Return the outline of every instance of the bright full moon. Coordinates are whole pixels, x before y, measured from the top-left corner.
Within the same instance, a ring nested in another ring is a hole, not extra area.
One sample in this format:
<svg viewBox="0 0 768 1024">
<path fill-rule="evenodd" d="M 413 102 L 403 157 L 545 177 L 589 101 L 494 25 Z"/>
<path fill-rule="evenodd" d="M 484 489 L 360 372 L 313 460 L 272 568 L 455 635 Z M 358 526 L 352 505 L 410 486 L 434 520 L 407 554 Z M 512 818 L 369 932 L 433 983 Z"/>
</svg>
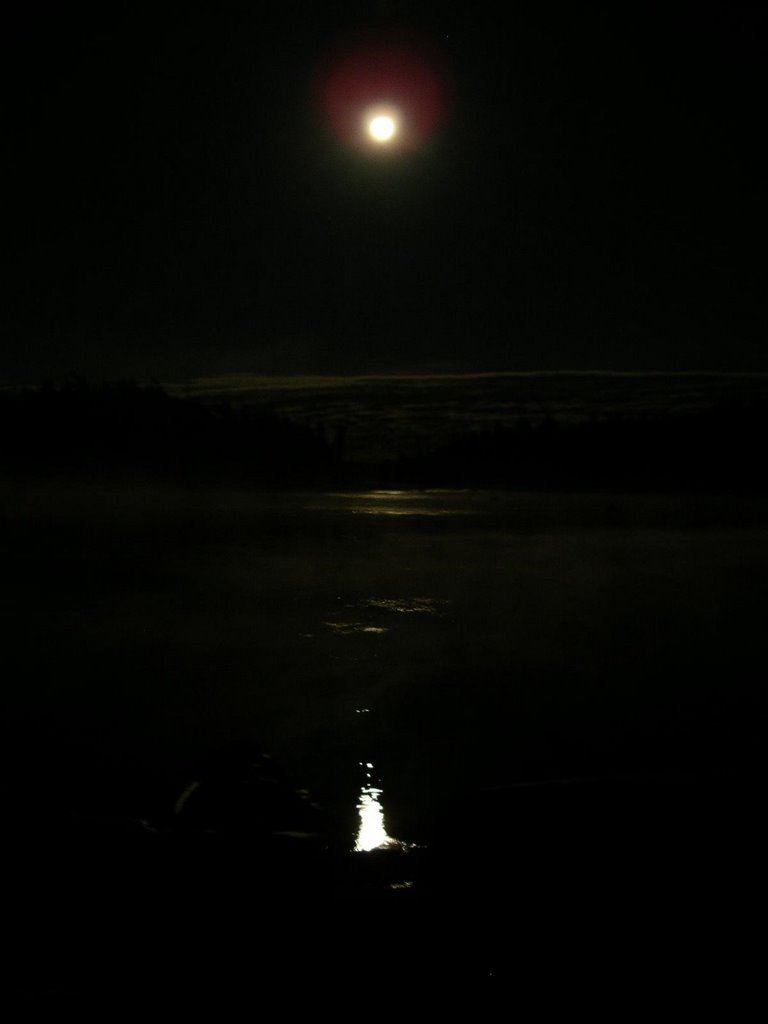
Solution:
<svg viewBox="0 0 768 1024">
<path fill-rule="evenodd" d="M 368 131 L 373 140 L 380 142 L 387 142 L 394 136 L 396 129 L 395 122 L 392 117 L 384 115 L 380 115 L 372 118 L 368 125 Z"/>
</svg>

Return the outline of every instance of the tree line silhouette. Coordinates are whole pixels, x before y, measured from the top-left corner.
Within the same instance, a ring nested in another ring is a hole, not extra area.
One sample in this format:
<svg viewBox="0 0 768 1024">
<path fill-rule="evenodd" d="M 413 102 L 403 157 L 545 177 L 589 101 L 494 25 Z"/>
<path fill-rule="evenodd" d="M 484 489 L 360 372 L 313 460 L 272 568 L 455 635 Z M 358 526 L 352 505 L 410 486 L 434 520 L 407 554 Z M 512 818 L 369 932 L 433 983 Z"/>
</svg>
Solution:
<svg viewBox="0 0 768 1024">
<path fill-rule="evenodd" d="M 634 415 L 597 415 L 579 423 L 546 417 L 535 423 L 524 419 L 478 432 L 467 432 L 415 454 L 401 454 L 372 465 L 344 459 L 344 429 L 302 425 L 259 409 L 171 396 L 161 388 L 124 382 L 95 386 L 75 376 L 59 383 L 46 382 L 39 388 L 0 392 L 0 471 L 16 476 L 149 474 L 186 482 L 225 482 L 271 486 L 337 486 L 494 487 L 518 489 L 719 490 L 762 493 L 768 489 L 764 454 L 768 431 L 768 410 L 762 402 L 734 400 L 698 410 Z"/>
<path fill-rule="evenodd" d="M 763 493 L 768 489 L 765 454 L 768 437 L 768 409 L 757 404 L 730 402 L 709 408 L 681 413 L 665 411 L 641 416 L 617 415 L 594 416 L 583 422 L 558 421 L 548 416 L 536 424 L 523 420 L 511 426 L 497 426 L 483 432 L 463 434 L 436 450 L 400 458 L 393 468 L 393 478 L 409 485 L 438 486 L 452 482 L 467 486 L 591 490 L 727 491 Z"/>
<path fill-rule="evenodd" d="M 324 430 L 300 425 L 250 408 L 236 410 L 224 402 L 212 407 L 195 400 L 173 397 L 158 386 L 141 386 L 128 381 L 95 386 L 75 376 L 60 383 L 45 382 L 40 388 L 6 393 L 0 396 L 0 466 L 14 474 L 155 475 L 186 482 L 226 482 L 279 485 L 324 483 L 333 478 L 339 461 L 336 443 L 326 438 Z"/>
</svg>

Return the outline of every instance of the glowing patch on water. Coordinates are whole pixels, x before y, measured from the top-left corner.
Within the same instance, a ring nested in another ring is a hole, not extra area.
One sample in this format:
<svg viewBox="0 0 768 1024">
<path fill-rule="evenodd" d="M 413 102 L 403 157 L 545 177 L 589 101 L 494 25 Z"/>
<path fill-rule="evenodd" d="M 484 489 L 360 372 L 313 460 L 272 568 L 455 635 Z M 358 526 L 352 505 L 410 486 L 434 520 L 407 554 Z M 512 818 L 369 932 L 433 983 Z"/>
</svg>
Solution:
<svg viewBox="0 0 768 1024">
<path fill-rule="evenodd" d="M 323 624 L 335 633 L 342 635 L 347 635 L 359 633 L 377 635 L 383 635 L 389 631 L 389 627 L 381 627 L 368 625 L 363 623 L 351 622 L 336 622 L 326 621 Z"/>
<path fill-rule="evenodd" d="M 359 497 L 376 500 L 384 499 L 418 500 L 424 496 L 419 492 L 411 492 L 403 490 L 393 489 L 378 489 L 363 493 Z"/>
<path fill-rule="evenodd" d="M 455 514 L 454 510 L 448 510 L 405 507 L 388 507 L 375 506 L 369 507 L 352 508 L 352 513 L 359 514 L 376 516 L 407 517 L 433 517 L 446 516 Z"/>
<path fill-rule="evenodd" d="M 439 615 L 441 608 L 449 604 L 448 600 L 433 598 L 370 598 L 366 602 L 366 606 L 404 614 L 418 614 Z"/>
<path fill-rule="evenodd" d="M 348 512 L 355 515 L 409 517 L 452 517 L 478 514 L 479 510 L 467 504 L 464 492 L 449 490 L 376 490 L 367 492 L 332 492 L 322 496 L 321 503 L 305 505 L 306 509 L 323 511 Z"/>
</svg>

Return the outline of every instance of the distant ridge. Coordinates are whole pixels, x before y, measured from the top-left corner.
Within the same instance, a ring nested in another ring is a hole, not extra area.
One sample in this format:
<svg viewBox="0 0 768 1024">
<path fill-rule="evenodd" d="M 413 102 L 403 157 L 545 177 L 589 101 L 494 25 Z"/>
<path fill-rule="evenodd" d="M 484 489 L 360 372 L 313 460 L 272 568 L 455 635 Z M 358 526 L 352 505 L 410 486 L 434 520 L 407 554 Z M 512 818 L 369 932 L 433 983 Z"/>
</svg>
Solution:
<svg viewBox="0 0 768 1024">
<path fill-rule="evenodd" d="M 703 370 L 671 371 L 567 370 L 442 372 L 398 372 L 343 375 L 339 374 L 284 374 L 241 372 L 198 376 L 165 382 L 161 385 L 170 392 L 191 392 L 197 389 L 258 387 L 304 387 L 343 386 L 357 383 L 423 381 L 445 382 L 493 380 L 505 380 L 574 377 L 589 378 L 701 378 L 746 379 L 757 378 L 768 379 L 768 371 L 721 371 Z"/>
<path fill-rule="evenodd" d="M 164 385 L 173 396 L 197 399 L 205 403 L 223 402 L 273 413 L 302 425 L 327 427 L 345 432 L 347 455 L 366 461 L 433 448 L 459 435 L 496 427 L 514 426 L 524 420 L 534 424 L 551 417 L 555 421 L 579 422 L 608 417 L 655 417 L 659 415 L 679 415 L 744 404 L 768 408 L 768 373 L 763 372 L 566 370 L 562 371 L 378 374 L 354 376 L 305 376 L 233 374 L 194 378 Z"/>
</svg>

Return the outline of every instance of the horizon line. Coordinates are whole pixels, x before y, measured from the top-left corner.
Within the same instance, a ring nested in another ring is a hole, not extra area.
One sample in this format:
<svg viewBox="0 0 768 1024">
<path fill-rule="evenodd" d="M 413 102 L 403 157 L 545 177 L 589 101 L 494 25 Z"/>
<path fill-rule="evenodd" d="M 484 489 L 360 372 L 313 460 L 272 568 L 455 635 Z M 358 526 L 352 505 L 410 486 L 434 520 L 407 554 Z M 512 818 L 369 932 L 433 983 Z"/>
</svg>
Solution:
<svg viewBox="0 0 768 1024">
<path fill-rule="evenodd" d="M 416 380 L 441 381 L 481 380 L 495 378 L 567 376 L 640 377 L 768 377 L 768 370 L 584 370 L 564 369 L 550 370 L 500 371 L 496 370 L 457 372 L 410 372 L 402 371 L 354 374 L 330 373 L 268 373 L 249 371 L 231 371 L 223 373 L 154 381 L 164 387 L 213 386 L 217 383 L 225 384 L 246 379 L 272 386 L 290 386 L 300 382 L 324 384 L 366 382 L 412 381 Z"/>
<path fill-rule="evenodd" d="M 721 378 L 768 377 L 768 370 L 679 370 L 544 369 L 540 370 L 498 370 L 433 372 L 427 371 L 401 371 L 347 374 L 341 373 L 296 373 L 262 372 L 246 370 L 172 378 L 157 375 L 143 376 L 89 377 L 74 371 L 53 379 L 56 383 L 79 377 L 86 383 L 134 383 L 140 386 L 154 386 L 169 389 L 178 389 L 233 384 L 247 380 L 264 386 L 277 388 L 294 386 L 298 384 L 327 386 L 369 382 L 426 381 L 452 381 L 569 376 L 577 377 L 668 378 L 715 377 Z M 0 380 L 0 390 L 39 389 L 48 375 L 43 374 L 36 382 Z"/>
</svg>

